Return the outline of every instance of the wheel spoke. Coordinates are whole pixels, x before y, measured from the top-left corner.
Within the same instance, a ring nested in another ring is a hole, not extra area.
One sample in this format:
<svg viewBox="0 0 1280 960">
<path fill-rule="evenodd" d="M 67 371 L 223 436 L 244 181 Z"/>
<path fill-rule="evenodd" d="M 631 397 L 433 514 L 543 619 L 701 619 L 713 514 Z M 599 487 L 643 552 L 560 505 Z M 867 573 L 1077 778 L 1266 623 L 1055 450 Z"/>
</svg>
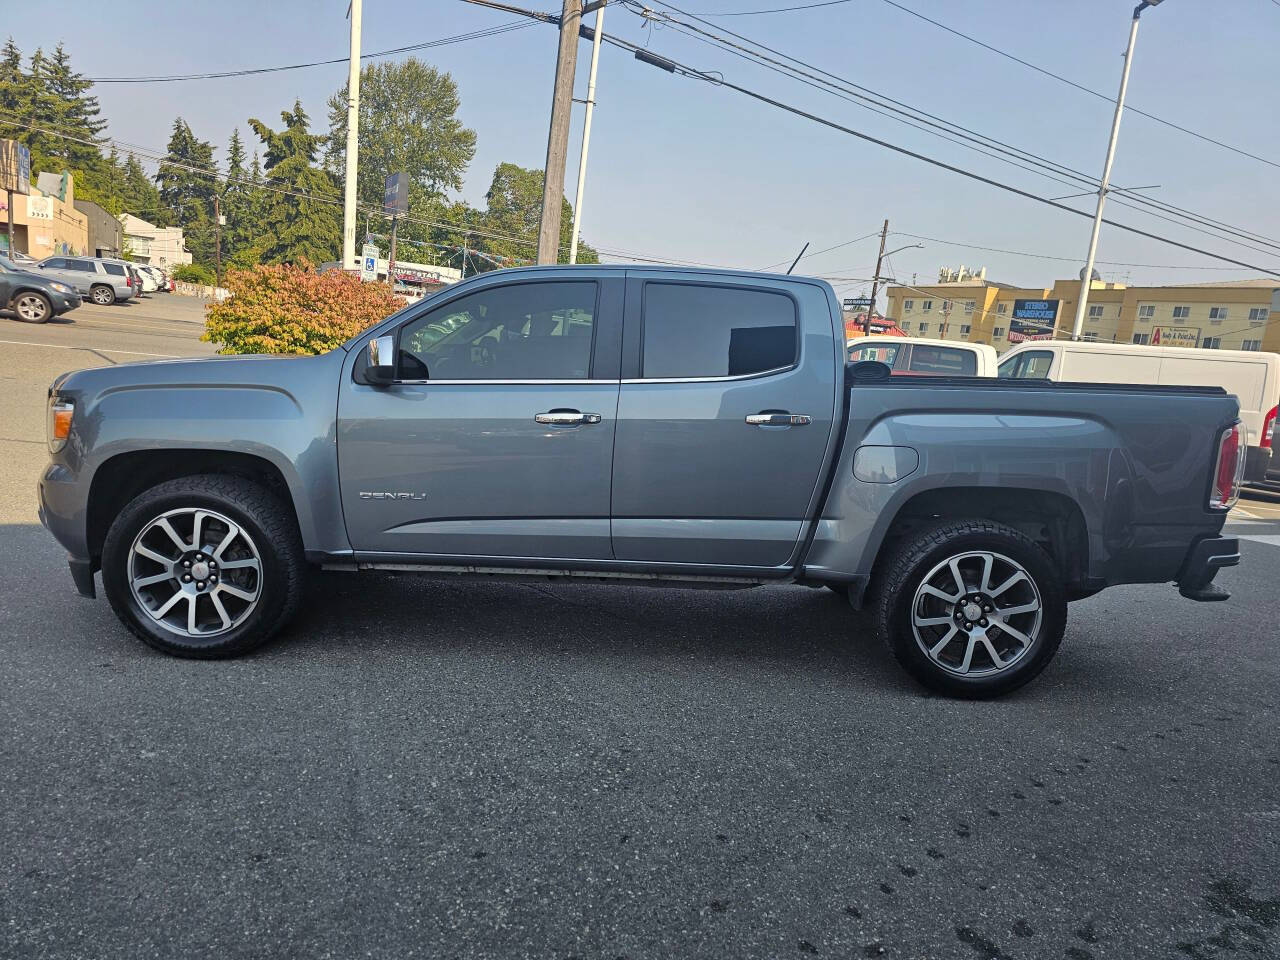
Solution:
<svg viewBox="0 0 1280 960">
<path fill-rule="evenodd" d="M 222 540 L 214 550 L 213 553 L 214 558 L 221 562 L 222 553 L 235 539 L 240 532 L 238 527 L 228 522 L 228 531 Z M 225 562 L 222 566 L 226 567 Z"/>
<path fill-rule="evenodd" d="M 1034 600 L 1027 603 L 1012 607 L 1002 608 L 998 608 L 997 611 L 1000 615 L 1005 617 L 1018 614 L 1034 612 L 1039 610 L 1040 606 L 1039 602 Z"/>
<path fill-rule="evenodd" d="M 193 518 L 192 547 L 197 550 L 202 549 L 201 538 L 201 529 L 203 520 L 207 515 L 201 511 L 196 511 Z"/>
<path fill-rule="evenodd" d="M 140 543 L 134 548 L 134 552 L 139 555 L 164 565 L 166 569 L 170 568 L 174 561 L 170 558 L 162 555 Z"/>
<path fill-rule="evenodd" d="M 216 611 L 221 619 L 222 629 L 227 629 L 232 625 L 232 621 L 225 608 L 220 597 L 214 592 L 209 595 Z"/>
<path fill-rule="evenodd" d="M 1006 621 L 996 621 L 996 625 L 1002 632 L 1010 635 L 1028 647 L 1034 642 L 1031 637 L 1019 630 L 1008 625 Z"/>
<path fill-rule="evenodd" d="M 960 630 L 952 623 L 949 629 L 942 639 L 937 642 L 929 651 L 930 656 L 935 658 L 940 655 L 941 651 L 947 646 Z"/>
<path fill-rule="evenodd" d="M 156 522 L 156 526 L 164 531 L 178 548 L 182 552 L 192 547 L 178 535 L 167 518 L 162 518 Z"/>
<path fill-rule="evenodd" d="M 981 640 L 993 662 L 998 669 L 1005 667 L 1005 660 L 999 655 L 989 637 L 985 633 L 981 635 Z"/>
<path fill-rule="evenodd" d="M 948 565 L 952 574 L 958 592 L 957 597 L 963 595 L 967 589 L 966 585 L 959 569 L 959 557 L 952 557 L 949 562 Z"/>
<path fill-rule="evenodd" d="M 179 589 L 159 608 L 151 614 L 158 620 L 162 618 L 186 595 Z"/>
<path fill-rule="evenodd" d="M 966 649 L 959 671 L 965 675 L 969 672 L 973 656 L 978 639 L 976 635 L 970 634 L 968 637 Z"/>
<path fill-rule="evenodd" d="M 953 603 L 959 599 L 962 593 L 952 594 L 948 594 L 929 584 L 927 584 L 920 588 L 920 593 L 929 595 L 951 603 Z"/>
<path fill-rule="evenodd" d="M 256 597 L 256 593 L 250 592 L 226 583 L 227 582 L 221 582 L 214 592 L 224 592 L 230 595 L 246 601 L 253 601 Z"/>
<path fill-rule="evenodd" d="M 256 571 L 260 571 L 260 564 L 258 560 L 254 558 L 225 561 L 220 561 L 222 570 L 249 569 Z"/>
<path fill-rule="evenodd" d="M 188 597 L 189 602 L 188 607 L 187 628 L 189 633 L 194 634 L 198 632 L 197 625 L 197 594 L 189 594 Z"/>
<path fill-rule="evenodd" d="M 991 584 L 991 577 L 994 561 L 994 557 L 990 554 L 982 554 L 983 568 L 979 585 L 979 590 L 985 592 L 989 592 Z"/>
<path fill-rule="evenodd" d="M 932 626 L 953 625 L 953 618 L 948 616 L 924 618 L 917 616 L 913 616 L 913 621 L 917 626 L 926 627 Z"/>
<path fill-rule="evenodd" d="M 993 597 L 998 597 L 1019 582 L 1030 582 L 1024 571 L 1018 570 L 999 586 L 989 591 L 989 595 Z"/>
<path fill-rule="evenodd" d="M 133 580 L 134 587 L 139 588 L 148 586 L 171 579 L 172 575 L 168 570 L 166 572 L 150 576 L 143 577 Z"/>
</svg>

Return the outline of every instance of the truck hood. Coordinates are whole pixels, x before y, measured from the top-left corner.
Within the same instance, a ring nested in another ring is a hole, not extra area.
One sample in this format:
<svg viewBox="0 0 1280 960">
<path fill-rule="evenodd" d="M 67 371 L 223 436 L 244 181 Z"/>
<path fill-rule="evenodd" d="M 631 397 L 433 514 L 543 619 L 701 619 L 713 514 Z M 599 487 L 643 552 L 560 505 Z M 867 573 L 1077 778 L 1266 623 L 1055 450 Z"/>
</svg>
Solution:
<svg viewBox="0 0 1280 960">
<path fill-rule="evenodd" d="M 53 392 L 91 395 L 120 388 L 141 387 L 224 386 L 256 386 L 277 388 L 291 393 L 295 387 L 313 383 L 315 378 L 332 377 L 331 382 L 336 386 L 337 372 L 346 353 L 338 349 L 319 356 L 246 355 L 154 360 L 83 369 L 62 374 L 50 385 Z"/>
</svg>

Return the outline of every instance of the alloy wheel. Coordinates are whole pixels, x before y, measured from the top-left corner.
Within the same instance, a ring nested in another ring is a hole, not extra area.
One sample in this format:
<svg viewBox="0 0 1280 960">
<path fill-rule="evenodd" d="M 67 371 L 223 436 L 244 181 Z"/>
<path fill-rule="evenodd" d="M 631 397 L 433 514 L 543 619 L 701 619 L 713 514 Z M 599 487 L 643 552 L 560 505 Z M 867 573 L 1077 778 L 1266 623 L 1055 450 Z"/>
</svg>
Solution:
<svg viewBox="0 0 1280 960">
<path fill-rule="evenodd" d="M 935 665 L 952 674 L 973 678 L 991 676 L 1009 670 L 1025 658 L 1037 642 L 1044 616 L 1042 599 L 1035 581 L 1023 566 L 1006 555 L 988 551 L 959 552 L 937 564 L 923 578 L 912 600 L 911 627 L 918 646 Z"/>
<path fill-rule="evenodd" d="M 217 511 L 192 507 L 168 511 L 145 524 L 129 549 L 127 577 L 133 595 L 139 606 L 159 627 L 186 638 L 204 639 L 226 633 L 244 622 L 257 606 L 262 593 L 262 561 L 254 541 L 243 527 Z"/>
<path fill-rule="evenodd" d="M 35 294 L 23 294 L 18 299 L 15 305 L 16 312 L 24 321 L 33 322 L 39 322 L 45 319 L 48 309 L 44 300 Z"/>
</svg>

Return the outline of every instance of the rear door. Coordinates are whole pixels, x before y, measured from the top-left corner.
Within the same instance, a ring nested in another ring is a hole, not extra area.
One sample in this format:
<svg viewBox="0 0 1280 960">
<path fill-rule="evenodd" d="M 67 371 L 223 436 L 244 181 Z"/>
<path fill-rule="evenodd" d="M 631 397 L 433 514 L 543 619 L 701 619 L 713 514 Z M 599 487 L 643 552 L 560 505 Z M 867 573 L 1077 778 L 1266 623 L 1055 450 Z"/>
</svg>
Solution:
<svg viewBox="0 0 1280 960">
<path fill-rule="evenodd" d="M 741 567 L 781 567 L 791 562 L 814 503 L 824 463 L 832 448 L 837 374 L 842 375 L 844 354 L 824 288 L 799 282 L 780 287 L 775 281 L 748 277 L 715 278 L 692 274 L 634 271 L 628 273 L 621 387 L 612 486 L 613 554 L 620 560 Z"/>
</svg>

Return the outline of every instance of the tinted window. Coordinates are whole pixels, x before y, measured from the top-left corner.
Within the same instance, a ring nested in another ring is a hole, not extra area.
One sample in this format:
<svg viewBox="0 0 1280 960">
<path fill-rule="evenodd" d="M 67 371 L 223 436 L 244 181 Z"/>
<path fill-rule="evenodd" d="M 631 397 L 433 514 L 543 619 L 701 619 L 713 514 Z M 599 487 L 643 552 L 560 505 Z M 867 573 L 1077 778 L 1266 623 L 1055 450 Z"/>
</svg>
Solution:
<svg viewBox="0 0 1280 960">
<path fill-rule="evenodd" d="M 642 375 L 647 378 L 743 376 L 793 366 L 797 358 L 797 322 L 794 301 L 779 293 L 688 284 L 646 283 L 644 290 L 643 348 Z"/>
<path fill-rule="evenodd" d="M 75 259 L 69 259 L 65 261 L 67 269 L 85 272 L 97 272 L 90 261 Z"/>
<path fill-rule="evenodd" d="M 973 351 L 955 348 L 920 344 L 912 344 L 910 363 L 907 368 L 909 371 L 954 376 L 975 376 L 977 371 L 977 358 Z"/>
<path fill-rule="evenodd" d="M 400 379 L 468 380 L 485 379 L 540 379 L 561 380 L 584 379 L 589 376 L 596 297 L 595 282 L 548 282 L 503 285 L 460 297 L 405 325 L 400 337 Z"/>
<path fill-rule="evenodd" d="M 126 271 L 124 266 L 120 264 L 108 263 L 104 263 L 103 266 L 108 274 L 119 276 L 125 275 Z"/>
<path fill-rule="evenodd" d="M 50 258 L 42 263 L 43 267 L 57 269 L 66 269 L 66 260 L 62 258 Z"/>
<path fill-rule="evenodd" d="M 1029 351 L 1008 359 L 999 365 L 998 376 L 1002 378 L 1029 379 L 1047 379 L 1052 362 L 1052 353 L 1048 351 Z"/>
</svg>

